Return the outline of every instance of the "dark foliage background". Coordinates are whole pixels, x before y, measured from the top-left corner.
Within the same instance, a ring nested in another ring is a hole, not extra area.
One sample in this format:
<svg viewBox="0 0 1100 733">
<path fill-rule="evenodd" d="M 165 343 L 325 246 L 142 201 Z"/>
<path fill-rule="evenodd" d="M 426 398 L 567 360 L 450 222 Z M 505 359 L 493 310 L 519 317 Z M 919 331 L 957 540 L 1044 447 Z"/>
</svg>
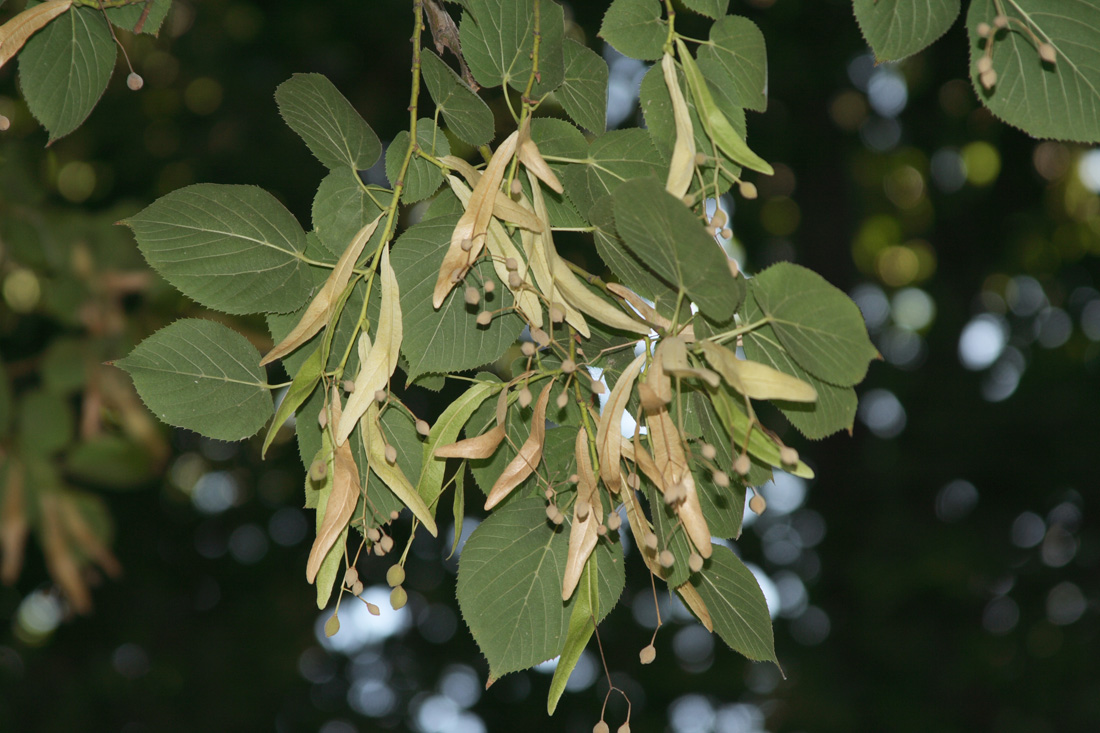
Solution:
<svg viewBox="0 0 1100 733">
<path fill-rule="evenodd" d="M 745 531 L 738 550 L 781 588 L 775 643 L 786 677 L 705 642 L 676 616 L 657 634 L 658 662 L 641 668 L 636 652 L 648 642 L 648 581 L 636 565 L 624 602 L 600 629 L 608 666 L 633 703 L 633 731 L 982 731 L 1042 733 L 1096 730 L 1099 725 L 1097 455 L 1100 394 L 1099 198 L 1078 173 L 1079 148 L 1031 140 L 980 110 L 965 78 L 965 41 L 958 27 L 929 51 L 898 66 L 874 67 L 845 1 L 837 0 L 752 0 L 731 5 L 760 24 L 768 43 L 770 109 L 748 119 L 752 147 L 783 166 L 754 203 L 738 200 L 733 226 L 749 272 L 781 258 L 802 262 L 858 297 L 886 360 L 872 367 L 854 434 L 798 446 L 819 474 L 809 486 L 777 487 L 769 513 Z M 94 615 L 28 627 L 27 601 L 49 587 L 41 553 L 31 548 L 19 583 L 0 589 L 0 731 L 152 731 L 591 730 L 607 687 L 601 676 L 565 698 L 553 719 L 544 714 L 548 673 L 513 674 L 482 692 L 486 669 L 453 604 L 454 562 L 441 562 L 449 547 L 418 539 L 409 555 L 409 624 L 387 635 L 362 630 L 347 654 L 321 647 L 312 590 L 302 580 L 312 513 L 301 513 L 301 465 L 287 439 L 262 463 L 257 439 L 231 447 L 165 431 L 173 451 L 163 475 L 129 492 L 103 492 L 118 530 L 115 548 L 127 574 L 96 589 Z M 83 128 L 49 148 L 18 100 L 14 67 L 0 71 L 0 109 L 14 124 L 0 139 L 0 217 L 18 206 L 37 206 L 77 236 L 135 211 L 160 195 L 191 182 L 252 183 L 276 193 L 304 223 L 323 170 L 278 117 L 272 91 L 295 71 L 326 73 L 385 140 L 406 124 L 410 3 L 393 0 L 319 2 L 178 1 L 161 38 L 126 41 L 146 89 L 129 93 L 120 74 Z M 44 314 L 18 316 L 0 305 L 0 350 L 7 364 L 29 364 L 55 338 L 81 329 Z M 208 315 L 161 283 L 122 303 L 131 325 L 111 346 L 119 357 L 147 332 L 182 315 Z M 91 163 L 96 183 L 86 197 L 68 195 L 60 172 L 73 161 Z M 581 32 L 594 44 L 605 3 L 566 2 Z M 194 479 L 213 472 L 233 477 L 235 491 L 204 505 Z M 110 241 L 120 262 L 134 262 L 134 245 L 123 229 Z M 444 401 L 414 391 L 411 406 L 430 418 Z M 3 253 L 9 268 L 30 255 L 9 243 Z M 615 697 L 607 709 L 614 730 L 626 711 Z M 372 563 L 368 586 L 382 584 L 385 566 Z M 35 378 L 32 369 L 13 381 L 17 391 Z M 262 340 L 262 321 L 239 324 Z M 573 255 L 596 266 L 577 240 Z"/>
</svg>

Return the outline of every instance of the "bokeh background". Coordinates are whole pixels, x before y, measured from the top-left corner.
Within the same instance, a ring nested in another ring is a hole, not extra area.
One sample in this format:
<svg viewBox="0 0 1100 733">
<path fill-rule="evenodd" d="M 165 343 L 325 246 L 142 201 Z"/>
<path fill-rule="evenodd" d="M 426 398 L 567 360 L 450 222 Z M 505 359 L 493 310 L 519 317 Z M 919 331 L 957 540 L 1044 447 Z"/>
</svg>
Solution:
<svg viewBox="0 0 1100 733">
<path fill-rule="evenodd" d="M 730 10 L 753 18 L 768 39 L 768 112 L 748 115 L 752 146 L 777 165 L 775 178 L 758 180 L 759 200 L 733 202 L 734 252 L 749 273 L 781 259 L 804 263 L 853 295 L 885 360 L 871 365 L 854 432 L 813 444 L 791 438 L 819 477 L 810 483 L 788 477 L 762 489 L 770 505 L 736 544 L 768 596 L 782 671 L 740 659 L 664 598 L 657 661 L 643 668 L 636 657 L 656 626 L 648 580 L 635 561 L 623 601 L 599 630 L 608 669 L 632 702 L 631 730 L 682 733 L 782 731 L 982 731 L 1038 733 L 1100 730 L 1100 545 L 1096 515 L 1100 426 L 1100 150 L 1030 139 L 982 110 L 967 80 L 966 40 L 959 26 L 929 50 L 900 64 L 874 65 L 845 0 L 734 0 Z M 381 567 L 373 564 L 366 597 L 385 609 L 378 619 L 345 604 L 340 634 L 328 641 L 303 572 L 313 520 L 301 507 L 302 470 L 288 433 L 261 462 L 258 439 L 229 445 L 149 424 L 100 362 L 122 356 L 149 332 L 181 316 L 213 317 L 146 272 L 127 229 L 109 225 L 173 189 L 199 181 L 260 185 L 278 195 L 304 223 L 323 169 L 279 118 L 272 94 L 293 72 L 327 73 L 385 141 L 403 128 L 409 78 L 410 2 L 178 0 L 159 39 L 123 37 L 146 88 L 130 93 L 120 73 L 84 127 L 50 147 L 18 98 L 15 63 L 0 71 L 0 110 L 13 124 L 0 138 L 0 347 L 17 429 L 84 436 L 88 394 L 106 403 L 117 417 L 100 431 L 127 435 L 102 476 L 103 453 L 79 454 L 80 438 L 58 458 L 60 476 L 115 526 L 114 550 L 126 572 L 95 587 L 93 614 L 74 617 L 52 588 L 38 544 L 31 542 L 19 581 L 0 590 L 0 730 L 9 731 L 487 731 L 588 731 L 598 719 L 607 686 L 597 649 L 587 650 L 553 719 L 544 712 L 552 666 L 509 676 L 485 690 L 486 667 L 457 612 L 449 537 L 416 539 L 407 561 L 409 606 L 390 611 Z M 596 35 L 605 2 L 564 2 L 574 27 L 610 63 L 609 126 L 639 123 L 635 93 L 646 67 L 605 47 Z M 414 390 L 412 408 L 431 419 L 441 403 Z M 613 731 L 625 717 L 625 704 L 615 695 L 606 708 Z M 267 336 L 261 320 L 233 322 L 259 343 Z M 581 239 L 563 244 L 594 267 Z"/>
</svg>

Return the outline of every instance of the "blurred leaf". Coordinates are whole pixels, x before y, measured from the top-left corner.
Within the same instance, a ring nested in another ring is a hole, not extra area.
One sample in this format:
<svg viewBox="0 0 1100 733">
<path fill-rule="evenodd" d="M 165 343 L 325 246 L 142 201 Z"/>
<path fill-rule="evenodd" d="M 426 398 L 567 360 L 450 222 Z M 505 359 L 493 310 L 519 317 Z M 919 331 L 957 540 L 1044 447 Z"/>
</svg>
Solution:
<svg viewBox="0 0 1100 733">
<path fill-rule="evenodd" d="M 19 401 L 19 444 L 24 452 L 46 456 L 54 454 L 66 447 L 73 438 L 75 431 L 75 420 L 72 408 L 66 396 L 40 389 L 35 389 L 24 394 Z"/>
<path fill-rule="evenodd" d="M 141 31 L 143 34 L 157 35 L 171 7 L 171 0 L 150 0 L 150 2 L 141 2 L 127 6 L 108 9 L 106 11 L 108 17 L 113 24 L 129 32 L 133 32 L 136 24 L 148 6 L 149 10 Z"/>
<path fill-rule="evenodd" d="M 564 110 L 579 125 L 597 134 L 604 133 L 606 126 L 606 113 L 609 71 L 607 63 L 595 52 L 586 46 L 571 39 L 566 39 L 563 49 L 565 62 L 564 80 L 556 95 Z"/>
<path fill-rule="evenodd" d="M 5 438 L 10 430 L 13 418 L 13 405 L 11 388 L 2 359 L 0 359 L 0 439 Z"/>
<path fill-rule="evenodd" d="M 53 340 L 43 355 L 40 374 L 44 385 L 47 390 L 61 394 L 69 394 L 81 389 L 86 381 L 86 360 L 83 340 L 63 337 Z"/>
<path fill-rule="evenodd" d="M 231 441 L 243 439 L 255 434 L 273 414 L 273 406 L 263 370 L 259 367 L 260 353 L 240 334 L 217 322 L 184 318 L 148 337 L 126 357 L 114 363 L 130 374 L 141 398 L 159 419 L 171 425 L 192 430 L 210 438 Z"/>
<path fill-rule="evenodd" d="M 379 138 L 348 101 L 327 78 L 319 74 L 296 74 L 277 88 L 275 95 L 281 114 L 289 127 L 303 139 L 315 157 L 330 169 L 345 167 L 358 170 L 370 168 L 380 157 L 382 150 Z"/>
<path fill-rule="evenodd" d="M 272 195 L 255 186 L 196 184 L 175 191 L 159 199 L 139 213 L 121 222 L 132 229 L 142 252 L 152 267 L 183 293 L 205 306 L 231 314 L 266 312 L 284 313 L 298 308 L 310 295 L 310 283 L 301 254 L 306 244 L 305 234 L 292 214 Z"/>
<path fill-rule="evenodd" d="M 771 619 L 765 598 L 754 576 L 736 555 L 726 547 L 715 544 L 712 556 L 706 561 L 701 572 L 692 576 L 691 583 L 703 599 L 711 615 L 715 632 L 734 650 L 755 661 L 771 661 L 778 664 L 775 654 Z"/>
<path fill-rule="evenodd" d="M 764 111 L 767 105 L 767 63 L 764 37 L 758 27 L 749 19 L 739 16 L 724 16 L 712 26 L 709 37 L 711 43 L 702 45 L 698 52 L 698 63 L 705 76 L 710 77 L 709 70 L 713 64 L 727 73 L 723 80 L 728 80 L 730 85 L 721 84 L 717 86 L 723 89 L 730 88 L 736 101 L 742 106 L 755 111 Z"/>
<path fill-rule="evenodd" d="M 65 470 L 72 478 L 110 489 L 131 489 L 139 487 L 155 476 L 156 464 L 146 449 L 139 445 L 119 436 L 105 436 L 78 443 L 66 456 Z"/>
<path fill-rule="evenodd" d="M 405 203 L 413 203 L 431 196 L 443 182 L 443 172 L 438 166 L 414 153 L 405 176 L 401 199 Z M 420 119 L 417 123 L 417 138 L 419 149 L 435 157 L 450 155 L 450 147 L 446 137 L 437 127 L 431 119 Z M 408 131 L 402 130 L 393 139 L 386 152 L 386 172 L 392 186 L 396 186 L 398 177 L 407 149 L 409 137 Z"/>
<path fill-rule="evenodd" d="M 644 60 L 655 60 L 661 56 L 668 34 L 668 26 L 661 17 L 661 3 L 645 0 L 614 0 L 605 14 L 599 34 L 604 39 L 623 55 Z"/>
<path fill-rule="evenodd" d="M 494 135 L 494 120 L 492 112 L 482 99 L 470 89 L 454 71 L 433 52 L 423 48 L 421 55 L 421 73 L 433 101 L 441 112 L 448 127 L 457 137 L 474 147 L 489 143 Z"/>
<path fill-rule="evenodd" d="M 117 50 L 109 30 L 99 10 L 85 7 L 71 9 L 51 22 L 28 41 L 19 55 L 20 85 L 29 109 L 48 131 L 50 144 L 72 132 L 86 119 L 101 97 L 113 72 Z"/>
</svg>

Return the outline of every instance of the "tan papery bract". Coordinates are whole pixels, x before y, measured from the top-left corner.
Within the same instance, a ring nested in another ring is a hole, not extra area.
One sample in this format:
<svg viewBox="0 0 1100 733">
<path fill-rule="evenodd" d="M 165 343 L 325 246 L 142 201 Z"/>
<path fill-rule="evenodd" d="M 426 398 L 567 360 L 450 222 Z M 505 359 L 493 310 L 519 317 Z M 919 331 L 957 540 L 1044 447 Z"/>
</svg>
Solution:
<svg viewBox="0 0 1100 733">
<path fill-rule="evenodd" d="M 645 542 L 645 534 L 647 530 L 652 531 L 633 489 L 628 487 L 621 493 L 627 512 L 627 516 L 632 535 L 646 565 L 655 576 L 664 579 L 667 575 L 668 571 L 659 564 L 656 549 L 651 549 Z"/>
<path fill-rule="evenodd" d="M 651 328 L 625 313 L 588 289 L 559 256 L 551 259 L 552 273 L 556 286 L 567 302 L 582 312 L 614 328 L 640 335 L 649 335 Z"/>
<path fill-rule="evenodd" d="M 43 492 L 39 502 L 42 532 L 41 537 L 42 547 L 51 576 L 64 593 L 76 612 L 82 614 L 88 613 L 92 607 L 90 592 L 77 564 L 71 548 L 66 541 L 59 513 L 59 499 L 51 493 Z"/>
<path fill-rule="evenodd" d="M 684 339 L 679 336 L 670 336 L 660 340 L 663 347 L 661 360 L 664 371 L 670 375 L 682 378 L 697 378 L 714 388 L 718 387 L 721 381 L 719 375 L 711 370 L 692 367 L 689 361 Z"/>
<path fill-rule="evenodd" d="M 779 371 L 762 363 L 740 359 L 731 351 L 720 345 L 705 341 L 701 345 L 708 361 L 723 377 L 730 386 L 747 397 L 754 399 L 791 401 L 796 402 L 814 402 L 817 398 L 816 389 L 810 384 L 796 377 Z"/>
<path fill-rule="evenodd" d="M 517 274 L 526 281 L 526 259 L 516 247 L 499 221 L 493 220 L 489 225 L 486 245 L 492 257 L 493 266 L 499 280 L 512 292 L 517 310 L 534 327 L 541 328 L 544 322 L 542 308 L 536 292 L 524 286 L 513 288 L 509 283 L 509 272 L 506 266 L 506 260 L 512 258 L 521 266 Z M 463 206 L 467 206 L 472 194 L 470 189 L 453 176 L 447 176 L 448 183 Z"/>
<path fill-rule="evenodd" d="M 600 473 L 605 485 L 611 492 L 618 492 L 620 487 L 620 445 L 622 441 L 621 429 L 622 417 L 636 380 L 645 362 L 646 354 L 642 353 L 625 368 L 611 391 L 597 425 L 596 442 L 600 465 Z"/>
<path fill-rule="evenodd" d="M 493 215 L 493 206 L 507 166 L 515 151 L 519 131 L 515 131 L 500 144 L 480 179 L 474 188 L 466 209 L 453 231 L 449 248 L 444 257 L 433 293 L 433 307 L 438 309 L 447 295 L 456 284 L 463 279 L 484 246 L 488 227 Z M 464 250 L 461 245 L 468 239 L 470 243 L 470 250 Z"/>
<path fill-rule="evenodd" d="M 689 190 L 695 169 L 695 146 L 693 130 L 688 107 L 679 85 L 675 64 L 672 56 L 666 52 L 662 59 L 662 69 L 664 78 L 671 100 L 676 132 L 676 136 L 666 184 L 666 191 L 677 198 L 682 198 Z"/>
<path fill-rule="evenodd" d="M 529 263 L 543 294 L 550 303 L 560 305 L 564 311 L 566 322 L 585 338 L 590 338 L 590 331 L 582 314 L 564 298 L 555 281 L 553 262 L 558 258 L 553 242 L 551 231 L 548 229 L 540 235 L 521 231 L 521 239 L 524 244 Z M 528 175 L 532 188 L 532 204 L 536 215 L 548 222 L 548 214 L 540 185 L 533 173 L 528 169 Z"/>
<path fill-rule="evenodd" d="M 545 414 L 553 380 L 542 389 L 533 411 L 531 433 L 511 462 L 507 465 L 492 487 L 484 507 L 488 511 L 504 499 L 537 468 L 541 460 L 545 436 Z"/>
<path fill-rule="evenodd" d="M 666 349 L 666 339 L 662 339 L 658 343 L 641 383 L 641 387 L 645 388 L 644 392 L 640 388 L 640 396 L 643 401 L 643 407 L 648 415 L 649 414 L 664 410 L 666 405 L 671 402 L 672 396 L 671 380 L 665 372 L 663 354 Z"/>
<path fill-rule="evenodd" d="M 520 128 L 517 155 L 520 161 L 527 169 L 552 190 L 560 194 L 564 192 L 564 188 L 556 175 L 540 153 L 537 145 L 530 136 L 531 117 L 527 116 Z"/>
<path fill-rule="evenodd" d="M 431 510 L 398 465 L 389 463 L 385 454 L 386 441 L 382 433 L 379 418 L 379 407 L 377 402 L 371 401 L 361 423 L 363 427 L 361 431 L 363 443 L 367 453 L 370 468 L 393 493 L 413 514 L 433 536 L 437 536 L 437 527 Z"/>
<path fill-rule="evenodd" d="M 434 456 L 438 458 L 449 458 L 482 459 L 491 457 L 496 451 L 505 436 L 504 426 L 498 425 L 492 429 L 480 435 L 437 447 L 434 452 Z"/>
<path fill-rule="evenodd" d="M 653 453 L 653 459 L 663 479 L 666 492 L 676 485 L 683 489 L 683 499 L 672 504 L 690 540 L 702 557 L 710 557 L 712 550 L 710 532 L 701 508 L 693 477 L 687 462 L 680 435 L 666 409 L 647 416 L 648 437 Z"/>
<path fill-rule="evenodd" d="M 26 9 L 13 17 L 0 27 L 0 69 L 16 55 L 30 37 L 32 35 L 71 7 L 73 0 L 51 0 L 39 5 Z"/>
<path fill-rule="evenodd" d="M 332 487 L 328 496 L 321 526 L 318 530 L 307 561 L 306 576 L 308 583 L 314 583 L 323 561 L 350 521 L 362 491 L 359 472 L 349 442 L 334 448 L 332 472 Z M 340 421 L 342 411 L 338 389 L 333 385 L 330 400 L 330 425 Z"/>
<path fill-rule="evenodd" d="M 575 444 L 575 455 L 578 475 L 577 496 L 573 508 L 573 518 L 570 530 L 569 547 L 563 582 L 562 600 L 566 601 L 571 597 L 579 581 L 585 565 L 598 541 L 597 527 L 601 524 L 603 517 L 603 509 L 595 476 L 588 451 L 588 435 L 585 428 L 581 427 L 578 432 Z M 587 512 L 581 517 L 581 507 L 587 508 Z"/>
<path fill-rule="evenodd" d="M 638 312 L 645 321 L 667 332 L 672 329 L 672 322 L 658 312 L 644 300 L 630 289 L 618 283 L 607 283 L 607 288 L 609 292 L 622 298 L 633 308 Z M 679 336 L 689 343 L 695 341 L 693 325 L 689 324 L 677 332 Z"/>
<path fill-rule="evenodd" d="M 542 232 L 546 224 L 536 216 L 533 212 L 519 204 L 502 191 L 498 190 L 493 205 L 493 216 L 498 219 L 535 232 Z M 441 156 L 440 161 L 450 168 L 459 172 L 470 186 L 476 186 L 483 174 L 466 161 L 455 156 Z M 461 201 L 465 207 L 468 198 Z"/>
<path fill-rule="evenodd" d="M 508 388 L 503 388 L 498 396 L 495 412 L 496 423 L 498 427 L 505 428 L 508 404 Z"/>
<path fill-rule="evenodd" d="M 264 356 L 259 365 L 263 366 L 290 353 L 310 339 L 325 327 L 332 315 L 332 309 L 347 285 L 360 255 L 376 229 L 382 215 L 380 214 L 373 221 L 362 227 L 349 244 L 326 281 L 289 334 Z"/>
<path fill-rule="evenodd" d="M 386 387 L 396 366 L 403 336 L 402 316 L 398 283 L 390 262 L 388 244 L 382 251 L 379 274 L 381 281 L 381 303 L 374 345 L 370 348 L 364 358 L 361 354 L 360 370 L 355 380 L 355 387 L 349 398 L 343 414 L 336 427 L 335 438 L 337 445 L 343 444 L 367 409 L 377 391 Z"/>
<path fill-rule="evenodd" d="M 686 606 L 693 611 L 701 623 L 708 631 L 713 632 L 713 621 L 704 601 L 695 587 L 688 582 L 686 582 L 676 588 L 677 593 L 681 596 Z"/>
<path fill-rule="evenodd" d="M 58 508 L 65 531 L 83 553 L 94 561 L 112 578 L 118 578 L 122 573 L 121 565 L 113 553 L 105 546 L 76 506 L 72 501 L 59 501 Z"/>
<path fill-rule="evenodd" d="M 0 517 L 0 551 L 3 555 L 0 559 L 0 580 L 6 585 L 11 585 L 19 576 L 22 566 L 26 540 L 29 530 L 29 523 L 27 517 L 23 467 L 21 463 L 1 455 L 9 463 L 6 491 Z"/>
</svg>

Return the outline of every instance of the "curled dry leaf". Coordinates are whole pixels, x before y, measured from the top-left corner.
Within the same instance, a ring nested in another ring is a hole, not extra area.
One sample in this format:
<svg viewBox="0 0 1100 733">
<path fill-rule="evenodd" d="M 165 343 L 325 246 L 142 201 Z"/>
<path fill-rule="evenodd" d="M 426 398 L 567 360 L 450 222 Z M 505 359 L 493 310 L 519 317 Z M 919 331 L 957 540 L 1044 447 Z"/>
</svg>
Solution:
<svg viewBox="0 0 1100 733">
<path fill-rule="evenodd" d="M 710 341 L 703 341 L 701 346 L 708 361 L 722 376 L 729 386 L 746 396 L 753 399 L 790 401 L 797 402 L 814 402 L 817 398 L 816 389 L 805 381 L 761 363 L 737 358 L 734 352 Z"/>
<path fill-rule="evenodd" d="M 456 284 L 464 278 L 467 271 L 479 255 L 484 244 L 489 224 L 493 215 L 493 207 L 505 170 L 515 151 L 519 131 L 513 133 L 501 143 L 485 170 L 481 178 L 475 186 L 465 211 L 453 231 L 449 248 L 442 263 L 433 294 L 433 307 L 438 309 L 446 296 Z M 462 245 L 467 239 L 470 243 L 469 250 L 463 249 Z"/>
<path fill-rule="evenodd" d="M 377 402 L 371 402 L 365 414 L 363 421 L 362 439 L 367 453 L 370 468 L 394 494 L 413 514 L 433 536 L 437 536 L 437 527 L 431 510 L 398 465 L 389 463 L 386 456 L 386 442 L 381 430 Z"/>
<path fill-rule="evenodd" d="M 0 562 L 0 579 L 6 586 L 14 583 L 21 571 L 26 540 L 30 528 L 27 516 L 23 469 L 22 464 L 15 460 L 8 460 L 7 487 L 0 515 L 0 551 L 2 555 Z"/>
<path fill-rule="evenodd" d="M 717 388 L 721 380 L 718 374 L 712 370 L 692 367 L 689 361 L 686 346 L 683 338 L 679 336 L 670 336 L 662 339 L 661 359 L 664 371 L 673 376 L 684 378 L 694 377 L 699 379 L 713 388 Z"/>
<path fill-rule="evenodd" d="M 386 386 L 396 366 L 403 336 L 402 316 L 398 283 L 390 262 L 388 244 L 382 251 L 379 274 L 381 281 L 381 303 L 374 346 L 370 347 L 369 337 L 365 341 L 369 350 L 364 357 L 361 353 L 360 369 L 343 415 L 337 424 L 335 435 L 337 445 L 343 444 L 374 399 L 375 393 Z M 361 337 L 360 344 L 365 343 Z"/>
<path fill-rule="evenodd" d="M 24 10 L 0 26 L 0 69 L 19 52 L 29 38 L 55 18 L 70 9 L 73 0 L 49 0 L 49 1 Z"/>
<path fill-rule="evenodd" d="M 345 442 L 335 447 L 332 463 L 332 486 L 327 500 L 322 524 L 313 543 L 307 562 L 306 575 L 308 582 L 313 584 L 325 558 L 350 521 L 361 493 L 360 475 L 352 453 L 350 444 Z M 331 393 L 331 424 L 338 423 L 342 415 L 338 388 L 334 386 Z"/>
<path fill-rule="evenodd" d="M 490 491 L 484 509 L 490 510 L 504 499 L 537 468 L 541 460 L 545 436 L 545 414 L 553 382 L 552 380 L 542 390 L 533 411 L 531 433 L 511 462 L 503 470 Z"/>
<path fill-rule="evenodd" d="M 521 314 L 533 327 L 540 328 L 543 324 L 543 313 L 537 294 L 531 289 L 523 286 L 523 282 L 526 278 L 526 264 L 521 272 L 515 272 L 518 284 L 514 286 L 506 263 L 511 260 L 517 263 L 526 262 L 499 221 L 493 220 L 489 225 L 486 245 L 490 252 L 495 272 L 500 280 L 507 285 L 515 300 L 515 305 Z M 472 194 L 470 189 L 453 176 L 448 176 L 447 180 L 451 188 L 463 206 L 467 206 Z"/>
<path fill-rule="evenodd" d="M 667 51 L 662 57 L 662 69 L 664 78 L 671 100 L 676 133 L 675 141 L 666 184 L 666 191 L 677 198 L 681 198 L 688 192 L 695 169 L 695 149 L 693 129 L 687 104 L 681 91 L 673 57 Z"/>
<path fill-rule="evenodd" d="M 542 232 L 545 227 L 544 221 L 539 219 L 533 212 L 517 203 L 502 191 L 498 190 L 493 205 L 493 217 L 514 224 L 518 227 L 536 232 Z M 455 156 L 442 156 L 439 160 L 450 168 L 459 172 L 470 186 L 476 186 L 483 174 L 466 161 Z M 461 202 L 466 206 L 466 199 Z"/>
<path fill-rule="evenodd" d="M 492 429 L 478 436 L 458 441 L 450 444 L 437 447 L 434 452 L 434 456 L 438 458 L 451 458 L 482 459 L 491 457 L 495 452 L 505 436 L 504 426 L 498 425 Z"/>
<path fill-rule="evenodd" d="M 544 183 L 552 190 L 560 194 L 564 192 L 564 188 L 556 175 L 542 156 L 537 145 L 530 136 L 530 115 L 524 121 L 520 128 L 517 154 L 520 161 L 528 170 L 532 174 Z"/>
<path fill-rule="evenodd" d="M 263 357 L 260 363 L 263 366 L 290 353 L 303 344 L 324 328 L 333 314 L 331 310 L 349 282 L 355 266 L 366 244 L 376 229 L 381 217 L 381 213 L 373 221 L 362 227 L 349 244 L 320 290 L 311 302 L 297 324 L 285 338 Z"/>
<path fill-rule="evenodd" d="M 622 441 L 621 430 L 622 417 L 635 382 L 645 361 L 646 356 L 644 352 L 633 360 L 624 370 L 611 391 L 598 422 L 596 435 L 597 447 L 600 464 L 600 473 L 605 485 L 611 492 L 618 492 L 620 487 L 620 445 Z"/>
<path fill-rule="evenodd" d="M 55 494 L 47 492 L 42 494 L 39 505 L 41 511 L 42 547 L 50 574 L 69 600 L 76 612 L 83 614 L 88 613 L 92 606 L 91 597 L 86 583 L 81 574 L 71 547 L 67 544 L 59 513 L 59 499 Z"/>
<path fill-rule="evenodd" d="M 588 433 L 582 426 L 578 431 L 575 446 L 578 479 L 577 486 L 577 496 L 573 508 L 573 519 L 570 530 L 569 547 L 564 576 L 562 598 L 566 602 L 573 593 L 579 581 L 585 565 L 598 541 L 597 527 L 602 523 L 603 511 L 595 476 L 588 451 Z"/>
</svg>

